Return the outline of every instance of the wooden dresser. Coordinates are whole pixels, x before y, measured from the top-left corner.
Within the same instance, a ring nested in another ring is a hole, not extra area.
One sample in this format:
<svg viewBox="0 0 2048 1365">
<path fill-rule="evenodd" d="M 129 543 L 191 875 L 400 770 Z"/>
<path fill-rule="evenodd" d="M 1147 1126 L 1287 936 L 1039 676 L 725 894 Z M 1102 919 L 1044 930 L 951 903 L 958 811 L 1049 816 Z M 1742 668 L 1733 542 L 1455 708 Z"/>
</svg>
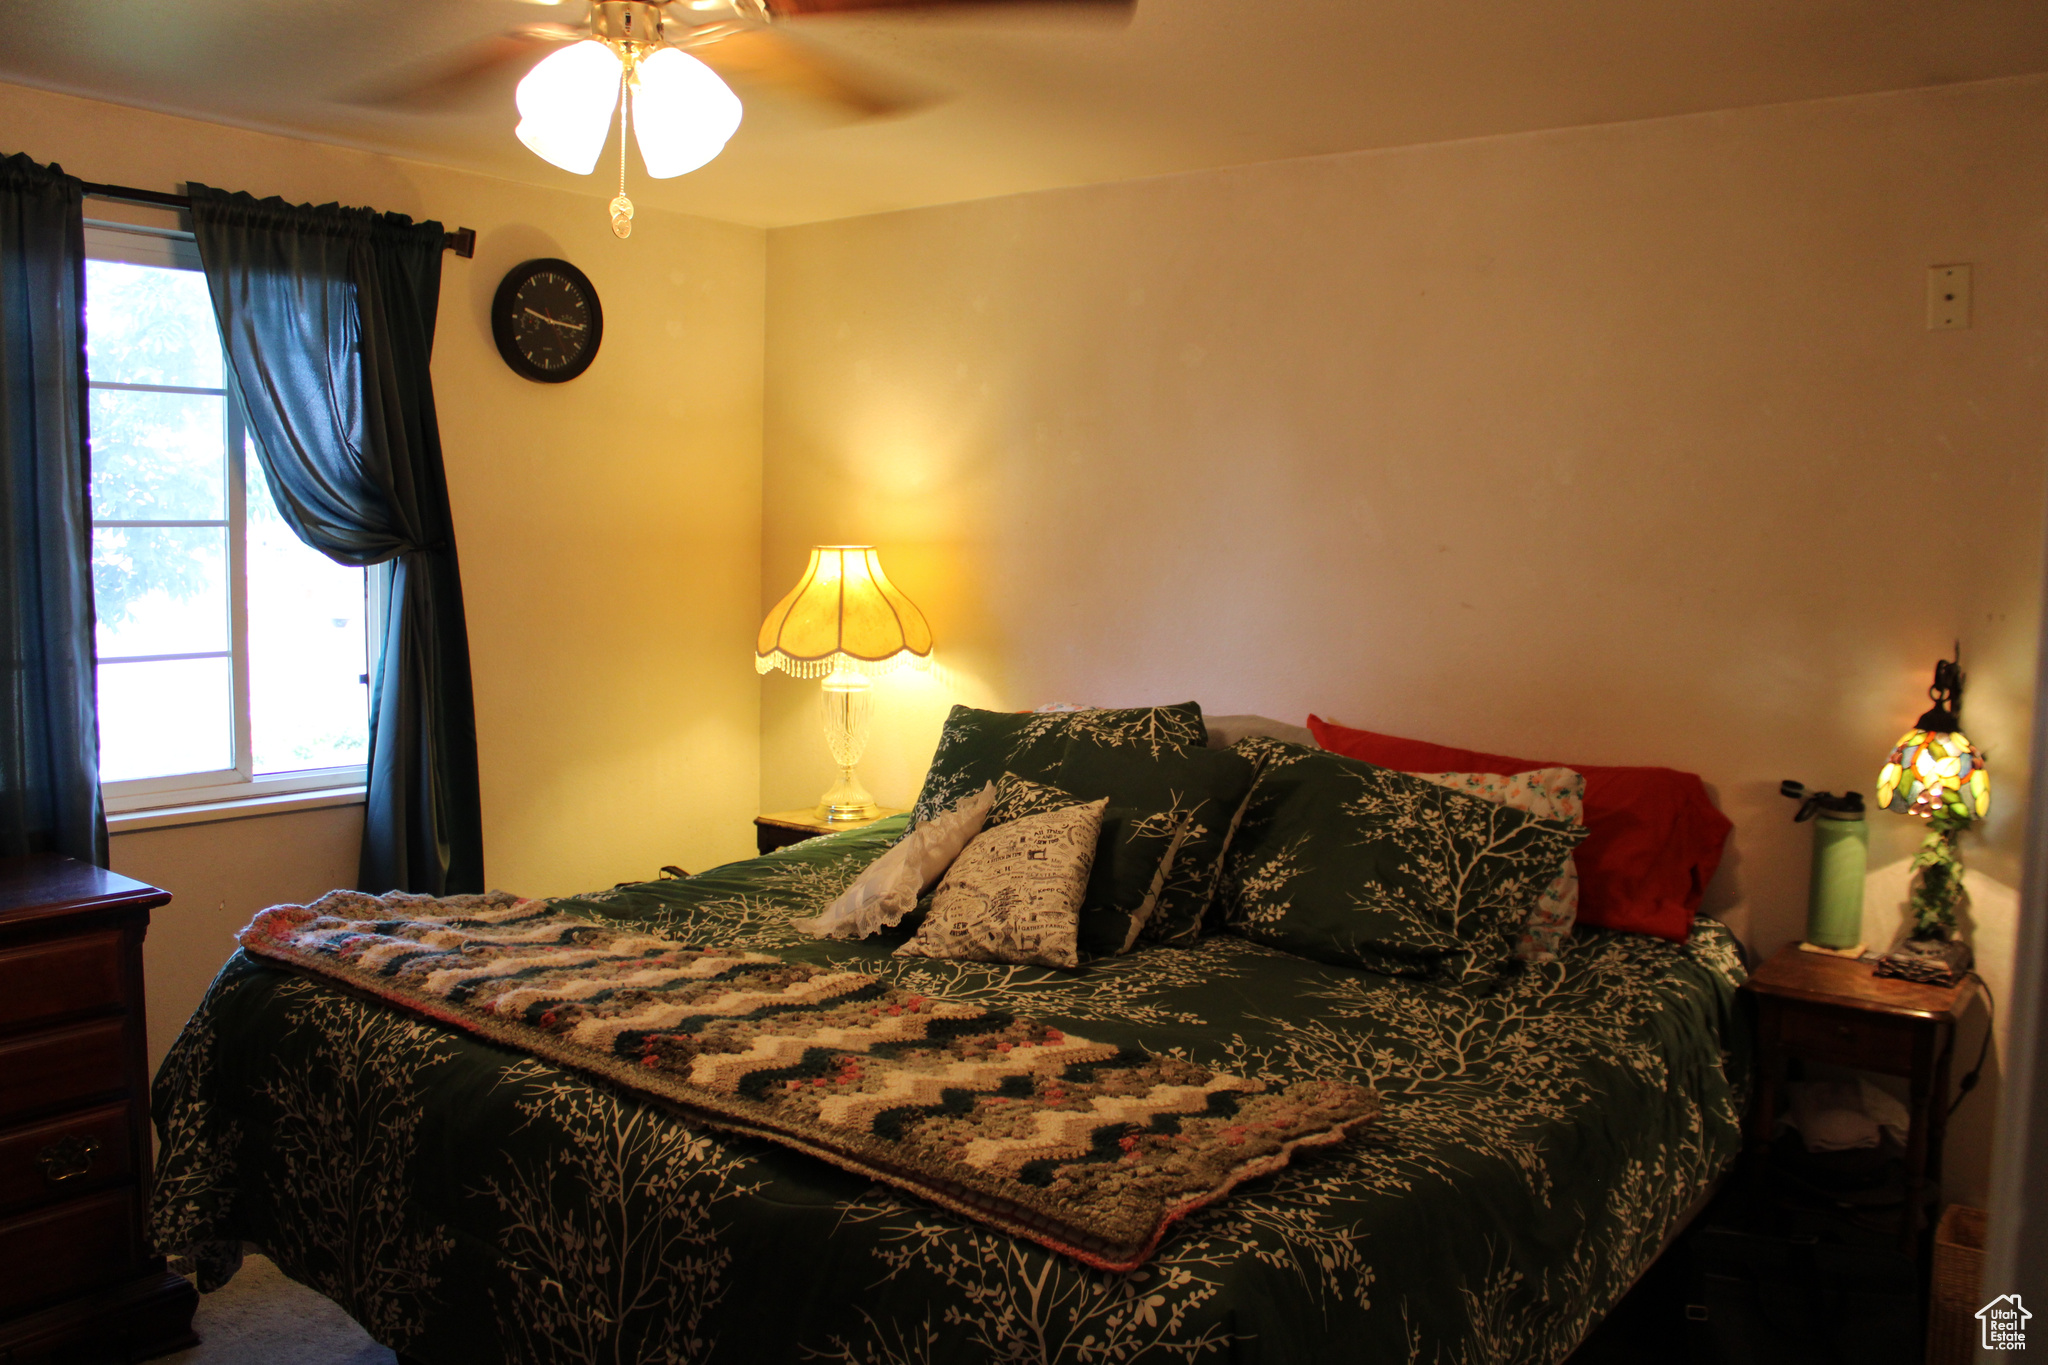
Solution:
<svg viewBox="0 0 2048 1365">
<path fill-rule="evenodd" d="M 77 861 L 55 856 L 0 860 L 0 1364 L 132 1361 L 195 1343 L 190 1324 L 197 1292 L 151 1251 L 145 1229 L 151 1157 L 142 950 L 151 910 L 171 900 L 165 891 Z"/>
</svg>

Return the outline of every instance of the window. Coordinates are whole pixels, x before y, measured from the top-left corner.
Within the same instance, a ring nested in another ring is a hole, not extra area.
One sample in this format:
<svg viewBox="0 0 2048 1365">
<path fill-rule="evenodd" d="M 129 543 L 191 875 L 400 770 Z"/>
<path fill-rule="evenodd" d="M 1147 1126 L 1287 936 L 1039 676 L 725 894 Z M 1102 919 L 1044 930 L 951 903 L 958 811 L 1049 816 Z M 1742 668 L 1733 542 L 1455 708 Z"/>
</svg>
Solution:
<svg viewBox="0 0 2048 1365">
<path fill-rule="evenodd" d="M 108 224 L 88 225 L 87 323 L 101 779 L 110 811 L 360 783 L 367 755 L 368 676 L 373 666 L 382 573 L 340 566 L 301 542 L 279 516 L 226 381 L 225 363 L 195 245 L 188 234 Z"/>
</svg>

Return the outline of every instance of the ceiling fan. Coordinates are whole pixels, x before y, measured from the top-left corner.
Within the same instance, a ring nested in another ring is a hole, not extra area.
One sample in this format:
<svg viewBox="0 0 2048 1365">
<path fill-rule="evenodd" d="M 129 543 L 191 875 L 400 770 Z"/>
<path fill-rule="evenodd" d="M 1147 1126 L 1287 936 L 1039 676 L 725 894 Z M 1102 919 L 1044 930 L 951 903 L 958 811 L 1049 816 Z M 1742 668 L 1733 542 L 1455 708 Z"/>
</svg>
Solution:
<svg viewBox="0 0 2048 1365">
<path fill-rule="evenodd" d="M 570 0 L 588 13 L 583 23 L 529 24 L 491 37 L 369 92 L 362 102 L 399 106 L 445 103 L 484 85 L 502 72 L 532 64 L 517 86 L 517 137 L 538 156 L 576 174 L 592 174 L 617 112 L 620 129 L 620 190 L 610 204 L 613 232 L 622 239 L 630 235 L 634 209 L 625 191 L 626 133 L 630 126 L 649 176 L 665 179 L 697 169 L 716 157 L 739 126 L 743 109 L 723 76 L 754 90 L 771 90 L 828 106 L 852 118 L 868 118 L 905 111 L 926 98 L 847 64 L 783 31 L 784 22 L 812 15 L 1047 5 L 1048 0 Z M 1050 0 L 1128 15 L 1136 0 Z"/>
</svg>

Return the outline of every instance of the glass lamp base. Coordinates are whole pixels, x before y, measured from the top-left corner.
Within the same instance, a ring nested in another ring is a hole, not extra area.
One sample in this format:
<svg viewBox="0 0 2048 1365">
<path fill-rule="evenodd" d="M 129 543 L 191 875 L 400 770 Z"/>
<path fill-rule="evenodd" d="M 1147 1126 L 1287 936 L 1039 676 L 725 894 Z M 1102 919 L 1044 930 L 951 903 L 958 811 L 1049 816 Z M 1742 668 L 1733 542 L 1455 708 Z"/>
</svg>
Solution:
<svg viewBox="0 0 2048 1365">
<path fill-rule="evenodd" d="M 819 818 L 831 822 L 871 820 L 880 814 L 874 799 L 855 776 L 854 768 L 865 749 L 871 714 L 871 682 L 866 676 L 839 668 L 824 680 L 821 695 L 822 713 L 827 742 L 840 771 L 839 781 L 822 796 L 818 811 Z"/>
<path fill-rule="evenodd" d="M 873 819 L 879 815 L 879 808 L 873 797 L 860 782 L 851 766 L 843 766 L 839 780 L 822 797 L 817 810 L 819 818 L 832 822 L 847 822 Z"/>
</svg>

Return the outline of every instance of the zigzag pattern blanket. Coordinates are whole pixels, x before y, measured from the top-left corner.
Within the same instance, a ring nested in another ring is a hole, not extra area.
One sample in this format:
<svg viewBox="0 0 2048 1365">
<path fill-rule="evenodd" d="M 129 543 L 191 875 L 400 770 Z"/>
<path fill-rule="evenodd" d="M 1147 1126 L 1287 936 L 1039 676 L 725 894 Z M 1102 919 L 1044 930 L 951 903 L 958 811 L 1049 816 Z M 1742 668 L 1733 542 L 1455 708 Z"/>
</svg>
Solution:
<svg viewBox="0 0 2048 1365">
<path fill-rule="evenodd" d="M 1236 1184 L 1286 1166 L 1296 1148 L 1337 1143 L 1377 1113 L 1378 1095 L 1363 1085 L 1316 1079 L 1279 1088 L 1177 1059 L 1093 1042 L 1020 1016 L 906 992 L 861 973 L 787 961 L 766 953 L 684 944 L 660 935 L 552 913 L 548 903 L 499 894 L 443 898 L 334 892 L 309 905 L 266 909 L 239 936 L 244 949 L 670 1104 L 695 1120 L 800 1150 L 1108 1271 L 1142 1265 L 1175 1220 L 1226 1195 Z"/>
</svg>

